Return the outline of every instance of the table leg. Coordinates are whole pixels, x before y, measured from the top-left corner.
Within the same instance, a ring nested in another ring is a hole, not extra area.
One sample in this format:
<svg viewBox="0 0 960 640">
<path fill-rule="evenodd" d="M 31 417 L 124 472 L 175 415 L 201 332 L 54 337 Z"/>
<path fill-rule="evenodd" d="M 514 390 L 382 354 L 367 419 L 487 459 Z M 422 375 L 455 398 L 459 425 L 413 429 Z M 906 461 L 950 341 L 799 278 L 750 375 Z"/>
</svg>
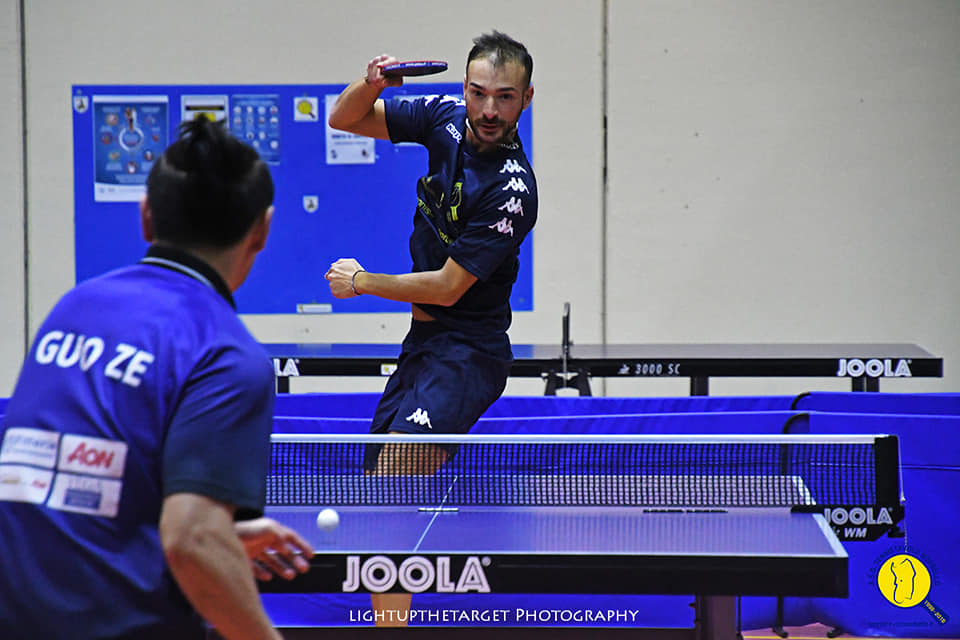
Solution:
<svg viewBox="0 0 960 640">
<path fill-rule="evenodd" d="M 873 378 L 865 376 L 861 376 L 859 377 L 851 378 L 852 391 L 857 392 L 879 392 L 879 378 Z"/>
<path fill-rule="evenodd" d="M 695 636 L 697 640 L 738 640 L 742 638 L 738 629 L 737 610 L 737 596 L 696 596 L 695 601 Z"/>
<path fill-rule="evenodd" d="M 690 378 L 690 396 L 705 396 L 709 395 L 709 378 L 702 376 L 694 376 Z"/>
</svg>

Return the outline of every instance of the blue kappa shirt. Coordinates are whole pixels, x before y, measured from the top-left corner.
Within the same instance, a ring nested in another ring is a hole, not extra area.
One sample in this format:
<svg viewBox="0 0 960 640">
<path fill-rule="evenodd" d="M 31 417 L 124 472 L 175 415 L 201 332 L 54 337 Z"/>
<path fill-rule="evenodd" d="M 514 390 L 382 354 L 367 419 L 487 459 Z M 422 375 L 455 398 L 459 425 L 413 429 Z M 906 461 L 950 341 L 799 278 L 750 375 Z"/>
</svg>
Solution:
<svg viewBox="0 0 960 640">
<path fill-rule="evenodd" d="M 164 496 L 180 492 L 198 493 L 237 506 L 239 518 L 260 514 L 264 503 L 274 396 L 274 372 L 266 354 L 237 317 L 229 290 L 217 273 L 201 261 L 175 250 L 152 247 L 142 262 L 81 283 L 61 299 L 43 323 L 26 358 L 0 428 L 0 638 L 40 638 L 120 638 L 135 631 L 134 637 L 204 638 L 205 627 L 181 593 L 166 566 L 157 528 Z"/>
<path fill-rule="evenodd" d="M 536 222 L 538 203 L 536 179 L 518 137 L 515 145 L 488 153 L 478 153 L 466 140 L 466 106 L 462 100 L 446 96 L 427 96 L 411 100 L 402 98 L 385 101 L 386 122 L 392 142 L 415 142 L 425 146 L 429 154 L 428 174 L 420 178 L 417 186 L 418 202 L 409 243 L 414 272 L 439 270 L 449 257 L 479 279 L 453 306 L 418 305 L 444 325 L 475 335 L 505 332 L 511 323 L 510 296 L 519 268 L 519 247 Z"/>
</svg>

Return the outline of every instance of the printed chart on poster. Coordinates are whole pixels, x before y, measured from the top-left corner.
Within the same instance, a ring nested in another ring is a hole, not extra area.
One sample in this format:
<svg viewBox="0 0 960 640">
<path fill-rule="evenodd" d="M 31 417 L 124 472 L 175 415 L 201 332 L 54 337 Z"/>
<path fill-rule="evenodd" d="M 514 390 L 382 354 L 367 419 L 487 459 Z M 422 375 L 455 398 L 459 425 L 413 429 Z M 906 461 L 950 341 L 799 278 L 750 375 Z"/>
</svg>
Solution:
<svg viewBox="0 0 960 640">
<path fill-rule="evenodd" d="M 269 241 L 245 284 L 235 293 L 239 312 L 253 314 L 405 312 L 409 305 L 366 296 L 344 300 L 333 299 L 323 275 L 336 258 L 353 257 L 371 271 L 403 274 L 412 268 L 407 244 L 416 204 L 416 180 L 427 172 L 427 151 L 417 144 L 392 144 L 331 129 L 327 124 L 329 107 L 346 85 L 185 85 L 76 85 L 72 87 L 76 282 L 137 262 L 148 247 L 140 232 L 139 205 L 151 167 L 174 138 L 180 122 L 202 116 L 224 123 L 234 135 L 255 147 L 270 167 L 276 188 L 274 220 Z M 521 246 L 521 267 L 511 301 L 514 311 L 533 310 L 533 233 Z M 422 95 L 445 94 L 462 98 L 462 83 L 409 83 L 383 93 L 384 98 L 412 99 Z M 533 163 L 530 108 L 519 121 L 520 137 Z"/>
</svg>

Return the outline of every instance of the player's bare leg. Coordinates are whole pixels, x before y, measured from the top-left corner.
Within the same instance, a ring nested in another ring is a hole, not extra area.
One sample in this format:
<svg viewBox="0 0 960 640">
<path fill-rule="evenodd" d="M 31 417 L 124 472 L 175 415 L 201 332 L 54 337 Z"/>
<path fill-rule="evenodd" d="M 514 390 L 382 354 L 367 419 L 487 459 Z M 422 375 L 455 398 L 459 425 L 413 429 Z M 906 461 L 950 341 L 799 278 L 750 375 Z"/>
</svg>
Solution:
<svg viewBox="0 0 960 640">
<path fill-rule="evenodd" d="M 408 593 L 383 593 L 381 594 L 371 594 L 371 603 L 374 614 L 375 625 L 379 627 L 404 627 L 408 626 L 411 605 L 412 595 Z"/>
<path fill-rule="evenodd" d="M 377 461 L 377 467 L 373 473 L 379 475 L 432 475 L 446 462 L 448 455 L 445 450 L 435 445 L 423 443 L 388 443 L 383 446 Z M 376 626 L 391 627 L 403 627 L 408 626 L 412 595 L 408 593 L 371 594 L 371 602 Z"/>
<path fill-rule="evenodd" d="M 376 475 L 432 475 L 447 461 L 447 451 L 438 446 L 424 443 L 389 443 L 384 445 L 377 460 Z"/>
</svg>

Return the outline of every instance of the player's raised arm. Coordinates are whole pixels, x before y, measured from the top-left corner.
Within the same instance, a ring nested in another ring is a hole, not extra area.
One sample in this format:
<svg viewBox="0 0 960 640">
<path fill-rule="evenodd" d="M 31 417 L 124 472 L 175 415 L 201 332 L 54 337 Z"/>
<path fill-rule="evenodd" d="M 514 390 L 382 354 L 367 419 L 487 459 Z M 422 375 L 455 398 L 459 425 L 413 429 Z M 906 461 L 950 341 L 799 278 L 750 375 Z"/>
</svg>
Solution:
<svg viewBox="0 0 960 640">
<path fill-rule="evenodd" d="M 348 85 L 340 95 L 332 107 L 328 123 L 331 127 L 360 135 L 381 139 L 389 139 L 383 103 L 379 96 L 387 86 L 402 86 L 402 77 L 388 77 L 383 74 L 383 66 L 397 62 L 397 58 L 387 55 L 382 55 L 374 58 L 369 62 L 364 76 Z"/>
</svg>

